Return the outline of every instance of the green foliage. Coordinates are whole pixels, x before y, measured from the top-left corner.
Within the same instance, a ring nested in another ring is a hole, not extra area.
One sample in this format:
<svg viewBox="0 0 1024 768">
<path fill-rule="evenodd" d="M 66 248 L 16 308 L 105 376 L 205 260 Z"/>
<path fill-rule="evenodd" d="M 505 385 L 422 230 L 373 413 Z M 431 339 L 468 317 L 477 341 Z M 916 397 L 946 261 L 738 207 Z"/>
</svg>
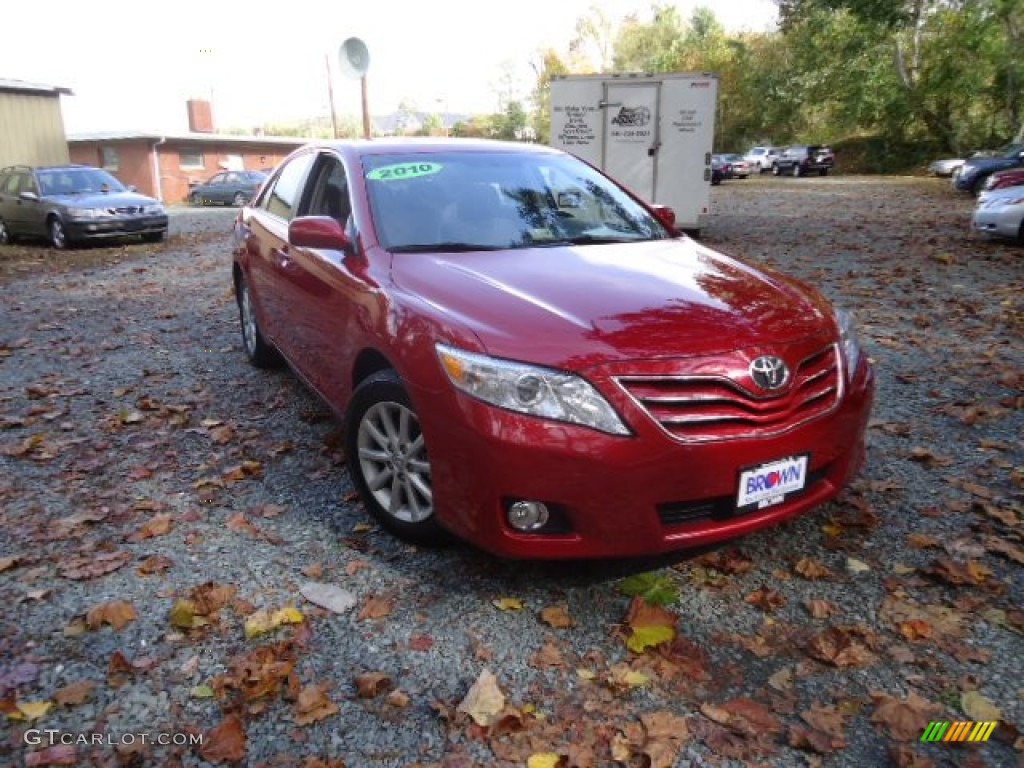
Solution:
<svg viewBox="0 0 1024 768">
<path fill-rule="evenodd" d="M 618 582 L 617 588 L 621 593 L 634 597 L 640 597 L 646 602 L 653 605 L 667 606 L 678 602 L 680 596 L 678 586 L 666 573 L 652 572 L 647 572 L 628 577 Z"/>
</svg>

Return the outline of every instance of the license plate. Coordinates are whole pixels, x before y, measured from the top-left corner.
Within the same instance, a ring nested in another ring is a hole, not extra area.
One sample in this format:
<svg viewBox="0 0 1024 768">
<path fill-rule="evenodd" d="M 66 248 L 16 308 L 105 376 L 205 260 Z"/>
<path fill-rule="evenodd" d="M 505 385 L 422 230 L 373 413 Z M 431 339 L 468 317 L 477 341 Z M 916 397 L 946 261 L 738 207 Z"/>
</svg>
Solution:
<svg viewBox="0 0 1024 768">
<path fill-rule="evenodd" d="M 737 501 L 737 509 L 755 508 L 762 509 L 782 502 L 788 494 L 805 489 L 809 454 L 803 454 L 774 461 L 744 470 L 740 473 Z"/>
</svg>

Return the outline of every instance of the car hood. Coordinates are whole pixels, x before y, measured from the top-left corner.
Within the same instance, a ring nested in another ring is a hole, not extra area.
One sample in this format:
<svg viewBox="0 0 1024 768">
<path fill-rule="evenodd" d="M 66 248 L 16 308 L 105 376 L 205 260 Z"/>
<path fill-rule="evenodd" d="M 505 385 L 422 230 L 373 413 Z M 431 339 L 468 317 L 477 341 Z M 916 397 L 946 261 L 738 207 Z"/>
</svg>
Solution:
<svg viewBox="0 0 1024 768">
<path fill-rule="evenodd" d="M 967 160 L 962 167 L 961 173 L 967 174 L 979 171 L 987 171 L 1009 169 L 1019 166 L 1019 160 L 1015 157 L 1003 157 L 991 157 L 975 158 Z"/>
<path fill-rule="evenodd" d="M 447 254 L 395 254 L 392 276 L 398 286 L 431 304 L 474 332 L 491 355 L 574 369 L 616 360 L 679 357 L 788 342 L 821 333 L 830 321 L 830 308 L 819 294 L 779 275 L 767 274 L 707 249 L 687 238 L 636 243 Z"/>
<path fill-rule="evenodd" d="M 154 205 L 159 202 L 155 199 L 135 192 L 125 192 L 95 193 L 91 192 L 65 195 L 49 195 L 45 199 L 50 202 L 65 206 L 88 208 L 105 208 Z"/>
</svg>

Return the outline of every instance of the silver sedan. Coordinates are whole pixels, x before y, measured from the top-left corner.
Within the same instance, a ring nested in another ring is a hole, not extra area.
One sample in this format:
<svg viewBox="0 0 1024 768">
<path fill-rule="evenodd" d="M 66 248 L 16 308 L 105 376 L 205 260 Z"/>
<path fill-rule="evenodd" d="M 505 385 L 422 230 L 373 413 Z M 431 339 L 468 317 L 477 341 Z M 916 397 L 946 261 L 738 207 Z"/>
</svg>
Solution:
<svg viewBox="0 0 1024 768">
<path fill-rule="evenodd" d="M 992 237 L 1015 240 L 1024 245 L 1024 187 L 1008 187 L 986 193 L 984 197 L 979 199 L 972 218 L 972 225 L 975 230 Z"/>
</svg>

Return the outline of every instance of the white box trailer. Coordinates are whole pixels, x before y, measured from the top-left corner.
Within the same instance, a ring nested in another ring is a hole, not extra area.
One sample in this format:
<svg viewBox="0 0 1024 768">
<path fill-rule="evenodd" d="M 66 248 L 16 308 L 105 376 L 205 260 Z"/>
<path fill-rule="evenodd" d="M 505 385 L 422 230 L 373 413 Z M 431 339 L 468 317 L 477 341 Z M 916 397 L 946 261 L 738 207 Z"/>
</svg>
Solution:
<svg viewBox="0 0 1024 768">
<path fill-rule="evenodd" d="M 718 89 L 718 77 L 711 73 L 665 73 L 661 74 L 610 74 L 554 76 L 550 83 L 551 109 L 550 146 L 565 150 L 598 167 L 647 202 L 669 206 L 675 211 L 677 228 L 696 234 L 700 229 L 702 215 L 710 213 L 711 154 L 713 150 Z"/>
</svg>

